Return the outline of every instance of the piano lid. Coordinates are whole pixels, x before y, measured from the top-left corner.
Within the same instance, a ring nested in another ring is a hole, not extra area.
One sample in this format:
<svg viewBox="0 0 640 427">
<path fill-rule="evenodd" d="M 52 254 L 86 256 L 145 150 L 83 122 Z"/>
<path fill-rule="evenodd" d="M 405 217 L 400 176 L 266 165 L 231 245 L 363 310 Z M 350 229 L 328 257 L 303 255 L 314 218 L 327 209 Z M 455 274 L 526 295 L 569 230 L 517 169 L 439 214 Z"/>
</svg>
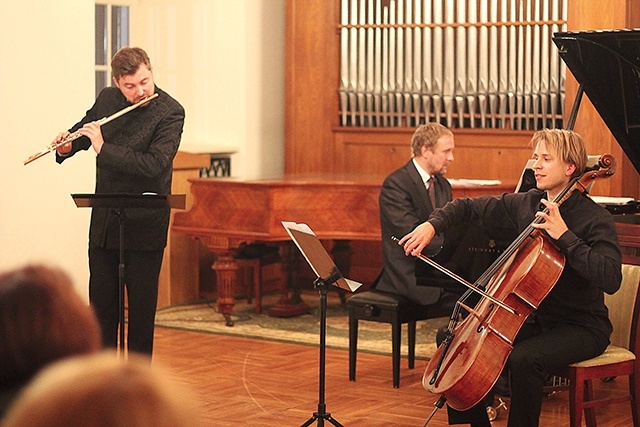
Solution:
<svg viewBox="0 0 640 427">
<path fill-rule="evenodd" d="M 560 32 L 554 34 L 553 41 L 557 46 L 561 57 L 575 77 L 616 139 L 639 173 L 640 173 L 640 30 L 609 30 L 603 31 Z"/>
</svg>

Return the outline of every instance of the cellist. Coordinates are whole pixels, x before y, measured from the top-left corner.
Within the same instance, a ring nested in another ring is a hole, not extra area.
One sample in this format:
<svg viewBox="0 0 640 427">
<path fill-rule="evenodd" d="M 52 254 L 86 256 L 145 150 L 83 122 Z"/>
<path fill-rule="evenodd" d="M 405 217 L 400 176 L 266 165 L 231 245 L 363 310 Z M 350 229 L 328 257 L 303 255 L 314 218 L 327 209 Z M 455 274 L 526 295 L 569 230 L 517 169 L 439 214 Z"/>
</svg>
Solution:
<svg viewBox="0 0 640 427">
<path fill-rule="evenodd" d="M 514 347 L 507 361 L 511 395 L 508 426 L 538 426 L 547 372 L 600 355 L 608 345 L 612 327 L 604 301 L 604 292 L 611 294 L 619 289 L 621 282 L 621 253 L 612 215 L 581 192 L 576 190 L 560 205 L 553 202 L 569 184 L 572 178 L 581 176 L 585 170 L 588 157 L 583 139 L 575 132 L 557 129 L 546 129 L 534 133 L 532 140 L 535 179 L 537 187 L 526 192 L 474 198 L 458 198 L 433 213 L 430 218 L 400 240 L 407 255 L 418 255 L 437 233 L 441 233 L 454 224 L 466 221 L 490 228 L 496 224 L 518 233 L 530 225 L 537 215 L 543 220 L 534 226 L 546 234 L 566 258 L 565 266 L 559 279 L 551 291 L 520 329 L 514 341 Z M 483 402 L 466 411 L 458 412 L 449 407 L 449 424 L 470 424 L 474 427 L 491 426 Z M 546 206 L 548 214 L 541 211 Z"/>
</svg>

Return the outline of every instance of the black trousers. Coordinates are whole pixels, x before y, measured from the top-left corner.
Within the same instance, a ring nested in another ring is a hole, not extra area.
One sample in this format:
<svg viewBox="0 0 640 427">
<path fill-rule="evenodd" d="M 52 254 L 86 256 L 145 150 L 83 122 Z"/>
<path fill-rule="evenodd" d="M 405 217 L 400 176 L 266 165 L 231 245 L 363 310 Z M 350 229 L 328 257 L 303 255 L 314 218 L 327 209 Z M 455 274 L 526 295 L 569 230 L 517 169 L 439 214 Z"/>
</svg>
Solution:
<svg viewBox="0 0 640 427">
<path fill-rule="evenodd" d="M 144 251 L 128 250 L 124 252 L 125 270 L 125 290 L 127 298 L 128 311 L 127 350 L 152 355 L 155 316 L 158 293 L 158 281 L 164 249 L 152 251 Z M 117 338 L 119 321 L 119 250 L 105 249 L 90 242 L 89 247 L 89 258 L 90 274 L 89 293 L 90 303 L 94 308 L 102 330 L 104 347 L 116 347 L 118 342 Z"/>
<path fill-rule="evenodd" d="M 608 346 L 608 339 L 596 335 L 584 328 L 575 325 L 559 324 L 550 328 L 543 328 L 538 321 L 524 323 L 514 342 L 514 347 L 507 361 L 507 366 L 509 373 L 511 397 L 508 422 L 508 427 L 538 427 L 543 398 L 543 392 L 548 373 L 573 363 L 591 358 L 601 354 Z M 467 411 L 459 412 L 449 408 L 449 424 L 469 423 L 474 426 L 488 425 L 488 418 L 486 414 L 485 406 L 483 402 Z"/>
</svg>

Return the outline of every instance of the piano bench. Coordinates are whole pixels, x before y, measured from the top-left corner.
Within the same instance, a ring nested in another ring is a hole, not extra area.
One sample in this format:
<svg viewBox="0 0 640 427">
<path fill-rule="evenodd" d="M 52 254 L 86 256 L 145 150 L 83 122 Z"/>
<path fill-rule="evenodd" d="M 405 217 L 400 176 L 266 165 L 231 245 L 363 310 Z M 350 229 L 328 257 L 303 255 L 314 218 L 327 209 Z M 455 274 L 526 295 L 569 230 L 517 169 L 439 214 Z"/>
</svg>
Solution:
<svg viewBox="0 0 640 427">
<path fill-rule="evenodd" d="M 400 365 L 401 327 L 403 323 L 408 323 L 408 369 L 414 369 L 415 360 L 416 322 L 430 318 L 445 316 L 450 313 L 445 314 L 439 309 L 434 310 L 435 306 L 428 306 L 417 304 L 402 296 L 373 290 L 360 293 L 357 293 L 347 299 L 347 303 L 349 315 L 349 381 L 355 381 L 356 373 L 356 361 L 358 330 L 358 324 L 359 320 L 373 321 L 391 324 L 392 332 L 392 352 L 393 388 L 399 388 L 400 376 Z"/>
</svg>

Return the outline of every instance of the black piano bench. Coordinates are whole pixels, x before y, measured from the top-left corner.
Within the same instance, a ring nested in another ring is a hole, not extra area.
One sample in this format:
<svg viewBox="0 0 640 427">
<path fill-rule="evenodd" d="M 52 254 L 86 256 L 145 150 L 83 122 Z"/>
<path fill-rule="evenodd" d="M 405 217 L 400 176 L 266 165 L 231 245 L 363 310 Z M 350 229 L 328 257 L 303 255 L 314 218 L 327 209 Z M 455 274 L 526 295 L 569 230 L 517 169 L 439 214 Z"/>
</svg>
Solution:
<svg viewBox="0 0 640 427">
<path fill-rule="evenodd" d="M 401 327 L 403 323 L 408 323 L 408 369 L 414 369 L 415 360 L 416 321 L 443 316 L 440 309 L 436 316 L 432 306 L 421 305 L 399 295 L 373 290 L 355 294 L 346 300 L 349 314 L 349 381 L 355 381 L 356 371 L 356 361 L 358 330 L 358 321 L 363 320 L 390 323 L 392 327 L 392 349 L 393 387 L 399 389 L 400 369 Z"/>
</svg>

